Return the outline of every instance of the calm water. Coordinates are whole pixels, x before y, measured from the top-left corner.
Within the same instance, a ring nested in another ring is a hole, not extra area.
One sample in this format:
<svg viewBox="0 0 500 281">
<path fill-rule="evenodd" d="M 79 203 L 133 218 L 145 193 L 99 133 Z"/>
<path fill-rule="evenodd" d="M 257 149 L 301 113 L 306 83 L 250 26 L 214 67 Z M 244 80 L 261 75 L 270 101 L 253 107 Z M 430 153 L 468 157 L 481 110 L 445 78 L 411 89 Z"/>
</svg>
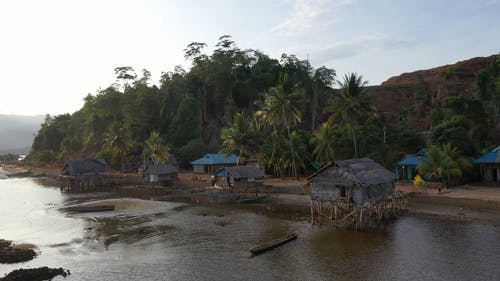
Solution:
<svg viewBox="0 0 500 281">
<path fill-rule="evenodd" d="M 65 279 L 61 277 L 53 280 L 500 280 L 500 227 L 471 223 L 453 222 L 433 218 L 409 216 L 403 217 L 381 230 L 365 233 L 322 227 L 312 227 L 308 223 L 272 218 L 243 210 L 229 210 L 170 202 L 145 201 L 133 199 L 118 203 L 117 212 L 69 216 L 59 211 L 59 207 L 90 199 L 63 194 L 56 188 L 43 186 L 32 179 L 0 179 L 0 238 L 13 240 L 17 243 L 32 243 L 38 245 L 41 255 L 32 261 L 21 264 L 0 265 L 0 277 L 16 268 L 46 266 L 68 268 L 72 274 Z M 265 254 L 251 258 L 248 249 L 263 241 L 293 230 L 299 231 L 297 240 Z"/>
</svg>

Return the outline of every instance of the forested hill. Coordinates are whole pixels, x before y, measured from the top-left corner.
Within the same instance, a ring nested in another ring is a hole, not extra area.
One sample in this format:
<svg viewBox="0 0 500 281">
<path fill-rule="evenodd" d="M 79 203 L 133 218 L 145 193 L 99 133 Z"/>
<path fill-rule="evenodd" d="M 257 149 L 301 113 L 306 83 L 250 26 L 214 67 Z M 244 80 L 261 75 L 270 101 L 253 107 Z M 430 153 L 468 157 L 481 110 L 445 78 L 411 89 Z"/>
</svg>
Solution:
<svg viewBox="0 0 500 281">
<path fill-rule="evenodd" d="M 143 70 L 139 73 L 129 67 L 115 68 L 116 83 L 101 91 L 86 97 L 84 106 L 74 114 L 55 116 L 46 119 L 34 141 L 28 160 L 36 163 L 61 162 L 68 158 L 85 156 L 103 158 L 117 169 L 125 162 L 138 166 L 144 157 L 151 157 L 159 161 L 167 156 L 166 151 L 173 153 L 183 166 L 188 166 L 188 162 L 209 152 L 233 152 L 245 157 L 256 157 L 269 173 L 294 175 L 306 172 L 309 162 L 365 156 L 371 157 L 390 168 L 400 156 L 426 146 L 426 141 L 413 125 L 423 118 L 437 128 L 442 125 L 442 130 L 429 138 L 429 144 L 441 145 L 463 133 L 455 146 L 466 155 L 474 155 L 494 145 L 493 127 L 499 103 L 498 74 L 499 57 L 493 56 L 474 74 L 467 74 L 480 86 L 461 91 L 461 84 L 453 84 L 453 91 L 448 84 L 435 81 L 429 89 L 425 77 L 413 87 L 397 86 L 398 91 L 388 93 L 382 88 L 391 86 L 367 87 L 362 77 L 355 73 L 337 77 L 334 69 L 311 66 L 309 62 L 292 55 L 283 54 L 280 58 L 272 58 L 260 51 L 239 49 L 229 36 L 222 36 L 211 55 L 205 53 L 205 44 L 196 42 L 189 44 L 184 51 L 186 59 L 193 64 L 189 71 L 179 67 L 163 74 L 157 86 L 151 84 L 149 71 Z M 396 111 L 383 95 L 391 96 L 405 110 Z M 451 67 L 446 72 L 456 80 L 464 74 Z M 453 92 L 453 98 L 448 100 L 443 97 Z M 469 140 L 477 142 L 471 145 L 463 142 Z"/>
<path fill-rule="evenodd" d="M 429 130 L 432 125 L 430 115 L 432 108 L 439 107 L 446 97 L 464 95 L 469 97 L 473 97 L 479 92 L 478 87 L 482 87 L 483 98 L 488 100 L 487 87 L 488 81 L 488 68 L 496 59 L 498 55 L 494 55 L 487 57 L 478 57 L 462 61 L 449 65 L 441 66 L 426 70 L 420 70 L 409 73 L 405 73 L 398 76 L 392 77 L 378 86 L 369 87 L 375 100 L 374 101 L 381 112 L 386 112 L 394 116 L 409 116 L 412 121 L 412 125 L 421 130 Z M 491 68 L 489 72 L 495 71 Z"/>
</svg>

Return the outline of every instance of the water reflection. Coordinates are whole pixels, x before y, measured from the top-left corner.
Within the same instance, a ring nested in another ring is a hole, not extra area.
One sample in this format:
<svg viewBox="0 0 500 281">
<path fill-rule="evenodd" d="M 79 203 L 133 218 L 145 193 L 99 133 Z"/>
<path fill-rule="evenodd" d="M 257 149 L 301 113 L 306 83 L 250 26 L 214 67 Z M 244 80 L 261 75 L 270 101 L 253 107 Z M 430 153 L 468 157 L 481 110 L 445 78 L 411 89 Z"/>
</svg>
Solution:
<svg viewBox="0 0 500 281">
<path fill-rule="evenodd" d="M 42 254 L 22 267 L 48 266 L 69 268 L 72 273 L 66 280 L 295 280 L 499 280 L 500 232 L 498 227 L 480 224 L 448 221 L 433 217 L 406 216 L 371 232 L 359 232 L 323 227 L 312 227 L 305 221 L 290 221 L 277 216 L 267 216 L 245 209 L 207 207 L 173 202 L 159 202 L 131 199 L 109 199 L 109 194 L 104 197 L 117 204 L 117 212 L 68 215 L 58 210 L 59 207 L 101 199 L 102 195 L 96 193 L 90 197 L 61 194 L 57 188 L 45 187 L 30 179 L 2 179 L 0 183 L 0 237 L 16 241 L 33 243 L 39 246 Z M 272 251 L 253 258 L 247 250 L 260 243 L 291 231 L 298 231 L 298 239 Z M 20 265 L 0 265 L 0 276 Z"/>
</svg>

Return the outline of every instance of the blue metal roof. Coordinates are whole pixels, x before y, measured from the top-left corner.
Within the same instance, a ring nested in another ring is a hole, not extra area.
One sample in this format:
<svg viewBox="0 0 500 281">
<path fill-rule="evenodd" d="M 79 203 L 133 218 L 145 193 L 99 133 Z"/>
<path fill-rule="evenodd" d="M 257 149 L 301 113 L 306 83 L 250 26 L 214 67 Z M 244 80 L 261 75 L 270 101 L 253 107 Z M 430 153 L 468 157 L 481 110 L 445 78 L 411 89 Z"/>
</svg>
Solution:
<svg viewBox="0 0 500 281">
<path fill-rule="evenodd" d="M 198 159 L 191 162 L 192 165 L 207 165 L 226 164 L 237 164 L 238 158 L 235 154 L 228 155 L 224 154 L 207 154 L 203 157 Z"/>
<path fill-rule="evenodd" d="M 500 163 L 500 146 L 474 160 L 473 162 L 477 164 L 492 163 Z"/>
<path fill-rule="evenodd" d="M 420 163 L 426 160 L 426 158 L 420 156 L 416 156 L 413 154 L 406 156 L 405 158 L 397 163 L 397 165 L 413 165 L 417 166 Z"/>
</svg>

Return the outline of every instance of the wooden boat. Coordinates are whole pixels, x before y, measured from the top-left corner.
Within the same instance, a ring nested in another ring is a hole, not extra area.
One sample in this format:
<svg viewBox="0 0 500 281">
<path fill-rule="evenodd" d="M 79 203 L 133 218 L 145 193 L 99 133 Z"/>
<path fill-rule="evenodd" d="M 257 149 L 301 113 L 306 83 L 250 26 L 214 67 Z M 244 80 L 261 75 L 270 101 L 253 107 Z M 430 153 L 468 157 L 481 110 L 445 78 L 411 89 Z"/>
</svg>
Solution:
<svg viewBox="0 0 500 281">
<path fill-rule="evenodd" d="M 298 235 L 294 232 L 285 235 L 277 238 L 266 242 L 258 246 L 251 248 L 250 251 L 253 255 L 258 255 L 265 252 L 282 245 L 286 243 L 296 239 Z"/>
<path fill-rule="evenodd" d="M 93 212 L 115 211 L 115 206 L 113 205 L 101 205 L 99 206 L 77 206 L 64 208 L 65 211 L 74 213 Z"/>
<path fill-rule="evenodd" d="M 270 197 L 270 195 L 258 195 L 260 196 L 246 197 L 240 197 L 235 200 L 239 203 L 256 203 L 264 201 L 266 198 Z"/>
</svg>

